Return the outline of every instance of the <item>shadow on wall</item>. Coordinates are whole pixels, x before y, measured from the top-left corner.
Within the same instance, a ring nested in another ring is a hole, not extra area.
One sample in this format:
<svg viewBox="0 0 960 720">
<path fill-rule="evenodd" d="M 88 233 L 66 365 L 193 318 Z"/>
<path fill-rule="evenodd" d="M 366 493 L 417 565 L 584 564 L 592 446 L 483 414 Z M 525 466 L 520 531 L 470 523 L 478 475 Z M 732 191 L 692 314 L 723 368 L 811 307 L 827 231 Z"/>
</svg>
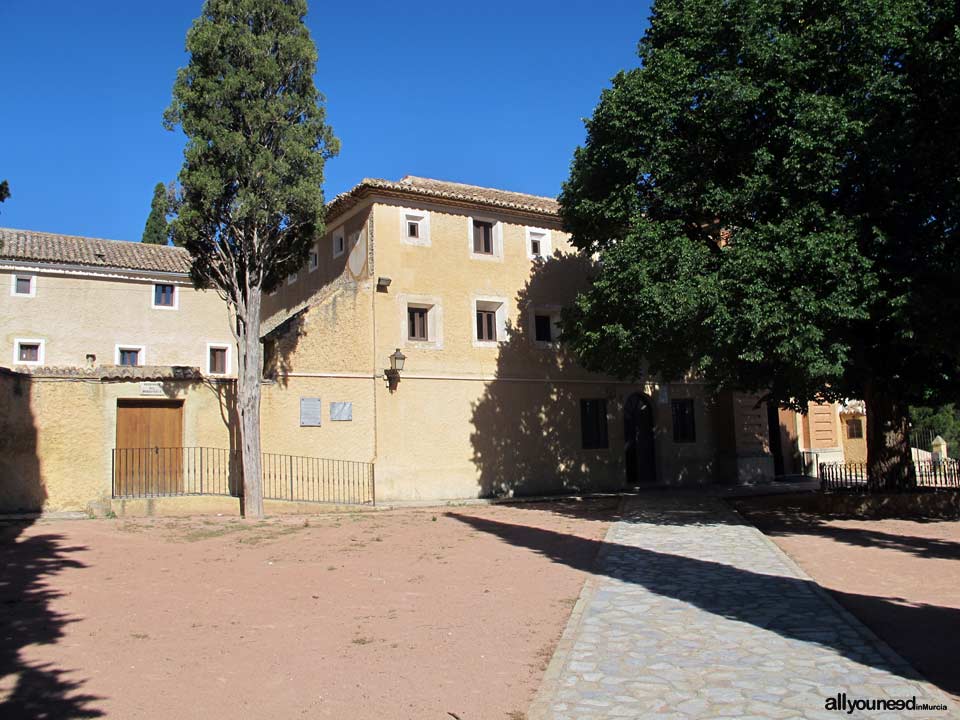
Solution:
<svg viewBox="0 0 960 720">
<path fill-rule="evenodd" d="M 0 513 L 41 512 L 48 496 L 42 478 L 39 458 L 37 452 L 37 430 L 31 407 L 32 379 L 27 375 L 0 367 Z"/>
<path fill-rule="evenodd" d="M 555 340 L 556 326 L 551 326 L 552 342 L 537 341 L 535 314 L 556 318 L 562 306 L 570 303 L 586 282 L 590 261 L 577 255 L 556 253 L 552 258 L 537 263 L 526 286 L 517 294 L 518 322 L 507 329 L 507 340 L 499 345 L 495 380 L 488 384 L 483 395 L 472 407 L 472 460 L 479 472 L 480 497 L 517 496 L 619 489 L 623 486 L 622 447 L 615 419 L 608 424 L 609 449 L 582 449 L 580 400 L 587 392 L 600 399 L 610 394 L 603 384 L 581 385 L 541 381 L 574 377 L 591 379 Z M 617 418 L 615 397 L 606 399 L 609 417 Z M 517 377 L 535 379 L 531 382 L 517 381 Z"/>
<path fill-rule="evenodd" d="M 83 680 L 71 678 L 73 671 L 58 668 L 52 664 L 30 661 L 25 655 L 25 649 L 32 645 L 56 644 L 64 637 L 64 628 L 75 620 L 53 609 L 52 603 L 62 594 L 52 588 L 52 579 L 63 570 L 85 567 L 74 556 L 87 548 L 66 545 L 62 536 L 50 533 L 41 534 L 29 533 L 30 521 L 0 521 L 0 612 L 0 687 L 0 718 L 95 718 L 104 714 L 93 706 L 99 697 L 82 692 Z"/>
<path fill-rule="evenodd" d="M 850 642 L 849 634 L 810 619 L 823 616 L 825 608 L 816 583 L 805 579 L 758 573 L 717 562 L 666 553 L 643 548 L 571 536 L 550 530 L 501 522 L 448 511 L 447 515 L 477 530 L 492 534 L 511 544 L 540 554 L 554 562 L 562 563 L 579 570 L 641 586 L 651 593 L 678 601 L 720 617 L 751 625 L 782 637 L 828 648 L 857 662 L 912 680 L 921 679 L 906 666 L 893 666 L 878 652 L 866 652 L 860 642 Z M 884 607 L 885 611 L 895 616 L 899 625 L 906 628 L 938 621 L 946 626 L 960 622 L 960 609 L 932 606 L 917 607 L 904 605 L 893 598 L 844 594 L 840 601 L 849 606 L 861 603 Z M 711 525 L 715 523 L 699 521 L 696 514 L 683 513 L 671 518 L 663 516 L 655 520 L 658 524 Z M 770 609 L 774 598 L 783 600 L 779 612 Z M 769 598 L 770 602 L 758 603 L 759 598 Z M 595 561 L 601 548 L 605 555 Z M 955 682 L 944 689 L 956 689 Z"/>
</svg>

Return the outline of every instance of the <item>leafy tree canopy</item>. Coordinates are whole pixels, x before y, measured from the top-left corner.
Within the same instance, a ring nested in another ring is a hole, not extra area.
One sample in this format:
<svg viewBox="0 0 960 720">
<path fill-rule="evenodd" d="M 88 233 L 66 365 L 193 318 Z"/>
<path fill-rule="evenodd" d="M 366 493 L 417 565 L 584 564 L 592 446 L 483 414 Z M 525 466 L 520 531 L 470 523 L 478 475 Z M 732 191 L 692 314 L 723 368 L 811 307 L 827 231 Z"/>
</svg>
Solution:
<svg viewBox="0 0 960 720">
<path fill-rule="evenodd" d="M 0 203 L 10 197 L 9 185 L 7 180 L 2 180 L 4 181 L 0 181 Z"/>
<path fill-rule="evenodd" d="M 163 183 L 156 183 L 150 210 L 142 237 L 142 243 L 167 245 L 169 238 L 169 232 L 168 223 L 166 218 L 169 208 L 166 188 Z"/>
<path fill-rule="evenodd" d="M 957 3 L 944 0 L 656 0 L 649 29 L 638 46 L 641 67 L 618 74 L 600 99 L 560 197 L 564 219 L 577 247 L 600 258 L 593 285 L 565 316 L 564 335 L 588 367 L 636 377 L 646 370 L 672 378 L 695 370 L 717 386 L 759 391 L 783 405 L 885 392 L 893 405 L 956 395 L 960 376 L 960 284 L 954 281 L 960 268 L 960 36 Z"/>
</svg>

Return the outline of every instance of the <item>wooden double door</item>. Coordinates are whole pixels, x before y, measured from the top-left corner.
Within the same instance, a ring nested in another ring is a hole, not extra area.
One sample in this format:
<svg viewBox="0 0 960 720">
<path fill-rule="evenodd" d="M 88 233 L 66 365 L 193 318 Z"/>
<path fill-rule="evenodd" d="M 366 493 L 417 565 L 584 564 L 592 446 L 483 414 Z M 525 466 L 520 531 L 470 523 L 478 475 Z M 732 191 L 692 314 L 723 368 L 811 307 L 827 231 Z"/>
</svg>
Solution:
<svg viewBox="0 0 960 720">
<path fill-rule="evenodd" d="M 183 403 L 177 401 L 118 400 L 116 447 L 114 463 L 114 494 L 118 496 L 141 496 L 178 494 L 183 492 L 184 468 L 182 433 Z"/>
</svg>

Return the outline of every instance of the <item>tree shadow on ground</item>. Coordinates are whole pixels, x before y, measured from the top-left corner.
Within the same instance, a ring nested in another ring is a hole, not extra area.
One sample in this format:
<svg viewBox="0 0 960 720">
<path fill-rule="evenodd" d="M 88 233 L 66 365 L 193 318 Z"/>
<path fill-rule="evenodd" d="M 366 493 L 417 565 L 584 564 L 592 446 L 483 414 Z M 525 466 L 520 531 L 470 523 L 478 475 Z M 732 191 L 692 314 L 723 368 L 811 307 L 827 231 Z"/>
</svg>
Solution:
<svg viewBox="0 0 960 720">
<path fill-rule="evenodd" d="M 24 648 L 35 644 L 55 644 L 63 638 L 65 626 L 77 620 L 55 610 L 51 604 L 63 595 L 52 586 L 51 581 L 60 571 L 86 567 L 72 556 L 87 548 L 66 545 L 62 536 L 55 534 L 25 534 L 31 522 L 7 521 L 0 524 L 0 629 L 0 717 L 12 720 L 16 718 L 54 718 L 61 719 L 101 717 L 104 713 L 95 707 L 98 696 L 82 692 L 84 680 L 71 677 L 74 673 L 51 664 L 31 662 L 24 657 Z"/>
<path fill-rule="evenodd" d="M 810 618 L 825 617 L 832 612 L 824 603 L 817 584 L 809 580 L 750 571 L 722 563 L 666 553 L 638 547 L 577 537 L 545 529 L 496 521 L 450 511 L 445 514 L 477 530 L 492 534 L 513 545 L 529 549 L 555 562 L 565 564 L 578 570 L 642 586 L 652 593 L 677 600 L 723 618 L 749 624 L 782 637 L 828 648 L 854 661 L 912 680 L 922 679 L 906 665 L 895 666 L 879 652 L 866 653 L 841 635 L 849 627 L 844 623 L 811 622 Z M 960 610 L 933 606 L 917 607 L 898 604 L 896 599 L 848 594 L 845 603 L 861 602 L 883 607 L 905 627 L 922 626 L 937 623 L 944 627 L 960 624 Z M 702 512 L 697 508 L 671 514 L 659 512 L 642 517 L 642 521 L 683 526 L 724 524 L 710 521 L 705 505 Z M 943 689 L 956 688 L 956 682 L 950 682 Z M 741 524 L 731 518 L 730 524 Z M 765 597 L 771 602 L 758 602 Z"/>
</svg>

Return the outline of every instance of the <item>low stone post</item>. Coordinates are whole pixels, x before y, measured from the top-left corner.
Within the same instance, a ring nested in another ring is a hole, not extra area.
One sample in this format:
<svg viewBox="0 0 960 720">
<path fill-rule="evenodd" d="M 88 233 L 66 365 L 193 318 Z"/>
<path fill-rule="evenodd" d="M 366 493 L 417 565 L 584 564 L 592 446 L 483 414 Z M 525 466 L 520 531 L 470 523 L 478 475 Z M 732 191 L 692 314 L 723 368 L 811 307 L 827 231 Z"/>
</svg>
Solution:
<svg viewBox="0 0 960 720">
<path fill-rule="evenodd" d="M 935 463 L 948 457 L 947 450 L 947 443 L 941 436 L 937 435 L 932 442 L 932 458 Z"/>
</svg>

